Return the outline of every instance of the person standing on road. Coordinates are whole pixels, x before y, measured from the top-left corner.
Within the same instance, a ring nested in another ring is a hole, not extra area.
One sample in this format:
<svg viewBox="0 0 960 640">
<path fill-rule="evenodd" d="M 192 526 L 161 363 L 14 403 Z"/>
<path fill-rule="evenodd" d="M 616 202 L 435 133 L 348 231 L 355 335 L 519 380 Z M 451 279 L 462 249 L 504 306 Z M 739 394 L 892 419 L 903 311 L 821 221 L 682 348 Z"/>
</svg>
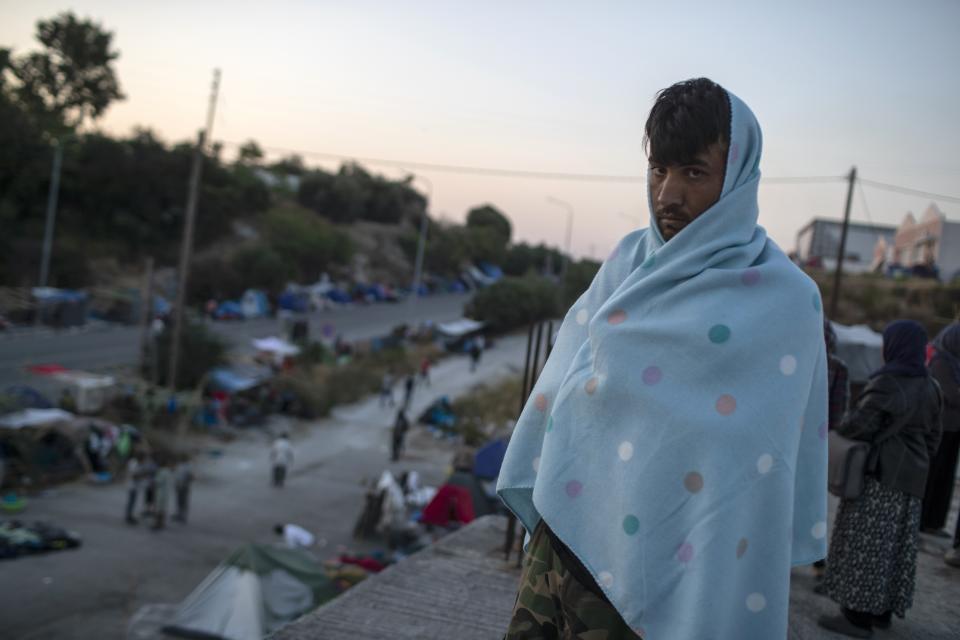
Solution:
<svg viewBox="0 0 960 640">
<path fill-rule="evenodd" d="M 432 363 L 429 356 L 424 356 L 420 364 L 420 379 L 428 388 L 430 385 L 430 372 L 432 365 Z"/>
<path fill-rule="evenodd" d="M 191 487 L 194 478 L 191 464 L 188 457 L 185 454 L 174 470 L 173 476 L 175 489 L 177 510 L 172 519 L 184 524 L 188 521 L 187 520 Z"/>
<path fill-rule="evenodd" d="M 155 514 L 156 500 L 156 476 L 158 468 L 154 457 L 148 453 L 141 461 L 140 470 L 141 486 L 144 492 L 144 508 L 141 514 L 144 518 Z"/>
<path fill-rule="evenodd" d="M 471 344 L 469 352 L 471 360 L 471 373 L 475 372 L 482 356 L 482 348 L 480 340 L 480 336 L 471 341 Z"/>
<path fill-rule="evenodd" d="M 942 399 L 938 385 L 924 366 L 927 335 L 923 327 L 914 321 L 902 320 L 889 324 L 883 334 L 884 365 L 872 375 L 855 408 L 845 416 L 836 431 L 845 437 L 870 443 L 871 449 L 863 494 L 854 499 L 842 499 L 838 508 L 830 545 L 824 586 L 826 594 L 841 606 L 841 615 L 823 616 L 817 622 L 822 627 L 854 638 L 871 638 L 874 628 L 887 629 L 894 614 L 902 619 L 913 602 L 922 500 L 930 462 L 940 440 Z"/>
<path fill-rule="evenodd" d="M 286 524 L 276 524 L 274 528 L 275 533 L 283 537 L 285 545 L 291 549 L 306 549 L 312 547 L 315 542 L 315 536 L 304 528 L 292 523 Z"/>
<path fill-rule="evenodd" d="M 384 374 L 381 382 L 380 403 L 380 407 L 383 408 L 388 406 L 392 408 L 395 404 L 393 393 L 393 388 L 395 381 L 392 370 L 387 370 Z"/>
<path fill-rule="evenodd" d="M 404 410 L 408 409 L 412 400 L 415 384 L 415 375 L 411 372 L 405 379 L 404 385 L 405 391 L 403 406 Z"/>
<path fill-rule="evenodd" d="M 172 479 L 169 458 L 164 457 L 159 464 L 156 474 L 155 481 L 155 518 L 153 530 L 162 530 L 165 526 L 166 514 L 170 497 L 170 490 Z"/>
<path fill-rule="evenodd" d="M 601 268 L 587 291 L 568 309 L 553 349 L 513 432 L 499 476 L 497 493 L 531 536 L 518 596 L 506 636 L 508 640 L 548 637 L 642 638 L 657 640 L 770 639 L 787 637 L 791 565 L 810 565 L 825 555 L 827 500 L 827 369 L 820 295 L 816 285 L 758 227 L 761 130 L 748 105 L 712 81 L 702 78 L 675 84 L 659 93 L 645 125 L 651 226 L 627 234 Z"/>
<path fill-rule="evenodd" d="M 138 453 L 134 453 L 129 459 L 127 463 L 126 470 L 128 492 L 125 515 L 125 520 L 127 524 L 134 525 L 138 524 L 138 520 L 134 516 L 137 498 L 143 487 L 143 472 L 141 460 L 142 456 Z"/>
<path fill-rule="evenodd" d="M 939 384 L 944 397 L 943 430 L 941 441 L 931 462 L 923 502 L 920 531 L 949 539 L 950 535 L 945 529 L 955 486 L 958 457 L 960 453 L 960 323 L 953 323 L 941 331 L 933 341 L 934 353 L 929 365 L 930 373 Z"/>
<path fill-rule="evenodd" d="M 398 461 L 404 445 L 405 436 L 409 428 L 409 423 L 405 414 L 405 410 L 401 408 L 397 415 L 392 431 L 392 461 Z"/>
<path fill-rule="evenodd" d="M 273 479 L 273 486 L 280 488 L 284 487 L 285 480 L 289 466 L 293 463 L 294 455 L 293 448 L 288 438 L 288 434 L 284 432 L 273 442 L 270 452 L 270 458 L 272 463 Z"/>
</svg>

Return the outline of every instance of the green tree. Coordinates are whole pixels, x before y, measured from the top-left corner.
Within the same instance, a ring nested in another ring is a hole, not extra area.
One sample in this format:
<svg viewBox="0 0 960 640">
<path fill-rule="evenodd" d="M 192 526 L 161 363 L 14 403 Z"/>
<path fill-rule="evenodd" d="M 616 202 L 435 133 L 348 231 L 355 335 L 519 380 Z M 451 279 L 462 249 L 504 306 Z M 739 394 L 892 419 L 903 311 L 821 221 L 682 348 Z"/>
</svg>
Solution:
<svg viewBox="0 0 960 640">
<path fill-rule="evenodd" d="M 501 332 L 524 326 L 533 321 L 548 319 L 559 315 L 558 296 L 558 287 L 548 279 L 534 276 L 529 276 L 521 278 L 506 277 L 488 287 L 481 289 L 468 304 L 465 312 L 467 316 L 486 323 L 492 331 Z"/>
<path fill-rule="evenodd" d="M 237 162 L 246 165 L 254 166 L 260 163 L 264 157 L 264 154 L 257 142 L 251 139 L 239 147 Z"/>
<path fill-rule="evenodd" d="M 321 273 L 335 265 L 342 265 L 349 262 L 353 250 L 348 236 L 308 210 L 294 205 L 288 205 L 269 210 L 264 223 L 266 240 L 270 248 L 292 266 L 293 274 L 298 280 L 312 282 L 318 279 Z"/>
<path fill-rule="evenodd" d="M 490 204 L 486 204 L 472 209 L 467 213 L 466 226 L 470 229 L 490 229 L 500 241 L 504 247 L 510 242 L 512 234 L 512 226 L 508 218 L 501 212 Z"/>
<path fill-rule="evenodd" d="M 113 33 L 104 30 L 100 24 L 87 19 L 79 19 L 71 12 L 64 12 L 52 19 L 37 21 L 36 38 L 44 48 L 15 58 L 7 50 L 0 58 L 0 70 L 10 77 L 1 82 L 25 111 L 46 131 L 56 136 L 78 128 L 86 122 L 98 119 L 114 101 L 124 98 L 113 66 L 120 53 L 112 48 Z"/>
</svg>

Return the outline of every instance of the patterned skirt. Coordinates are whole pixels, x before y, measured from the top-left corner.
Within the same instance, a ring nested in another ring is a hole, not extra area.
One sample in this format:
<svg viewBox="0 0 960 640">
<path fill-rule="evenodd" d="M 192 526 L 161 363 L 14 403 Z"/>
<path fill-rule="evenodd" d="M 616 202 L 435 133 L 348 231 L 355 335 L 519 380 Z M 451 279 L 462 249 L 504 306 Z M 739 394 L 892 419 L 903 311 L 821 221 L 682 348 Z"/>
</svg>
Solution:
<svg viewBox="0 0 960 640">
<path fill-rule="evenodd" d="M 914 591 L 922 499 L 882 485 L 874 478 L 867 477 L 864 492 L 858 499 L 840 501 L 828 555 L 825 582 L 827 594 L 842 606 L 854 611 L 881 615 L 890 610 L 901 618 L 912 605 Z"/>
</svg>

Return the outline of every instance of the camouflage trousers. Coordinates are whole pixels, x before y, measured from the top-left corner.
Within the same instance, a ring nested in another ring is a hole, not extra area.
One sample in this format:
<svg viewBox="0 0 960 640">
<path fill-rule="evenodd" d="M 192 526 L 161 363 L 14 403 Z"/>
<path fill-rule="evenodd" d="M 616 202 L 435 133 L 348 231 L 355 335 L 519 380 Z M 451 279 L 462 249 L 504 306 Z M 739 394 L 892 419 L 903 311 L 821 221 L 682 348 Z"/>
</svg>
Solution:
<svg viewBox="0 0 960 640">
<path fill-rule="evenodd" d="M 534 531 L 524 563 L 519 591 L 505 640 L 633 640 L 641 638 L 629 628 L 614 607 L 582 584 L 570 573 L 554 550 L 542 522 Z"/>
</svg>

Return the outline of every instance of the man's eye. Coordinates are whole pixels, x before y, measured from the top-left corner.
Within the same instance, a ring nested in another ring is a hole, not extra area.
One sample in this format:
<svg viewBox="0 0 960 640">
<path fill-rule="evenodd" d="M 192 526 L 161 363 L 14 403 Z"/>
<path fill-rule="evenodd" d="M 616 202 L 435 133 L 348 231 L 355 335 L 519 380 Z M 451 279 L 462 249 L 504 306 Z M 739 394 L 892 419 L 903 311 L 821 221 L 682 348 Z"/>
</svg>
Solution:
<svg viewBox="0 0 960 640">
<path fill-rule="evenodd" d="M 686 170 L 686 175 L 690 178 L 696 179 L 701 177 L 705 174 L 701 170 L 694 168 L 690 168 Z"/>
<path fill-rule="evenodd" d="M 654 176 L 661 177 L 665 174 L 665 170 L 661 167 L 649 167 L 649 173 Z"/>
</svg>

